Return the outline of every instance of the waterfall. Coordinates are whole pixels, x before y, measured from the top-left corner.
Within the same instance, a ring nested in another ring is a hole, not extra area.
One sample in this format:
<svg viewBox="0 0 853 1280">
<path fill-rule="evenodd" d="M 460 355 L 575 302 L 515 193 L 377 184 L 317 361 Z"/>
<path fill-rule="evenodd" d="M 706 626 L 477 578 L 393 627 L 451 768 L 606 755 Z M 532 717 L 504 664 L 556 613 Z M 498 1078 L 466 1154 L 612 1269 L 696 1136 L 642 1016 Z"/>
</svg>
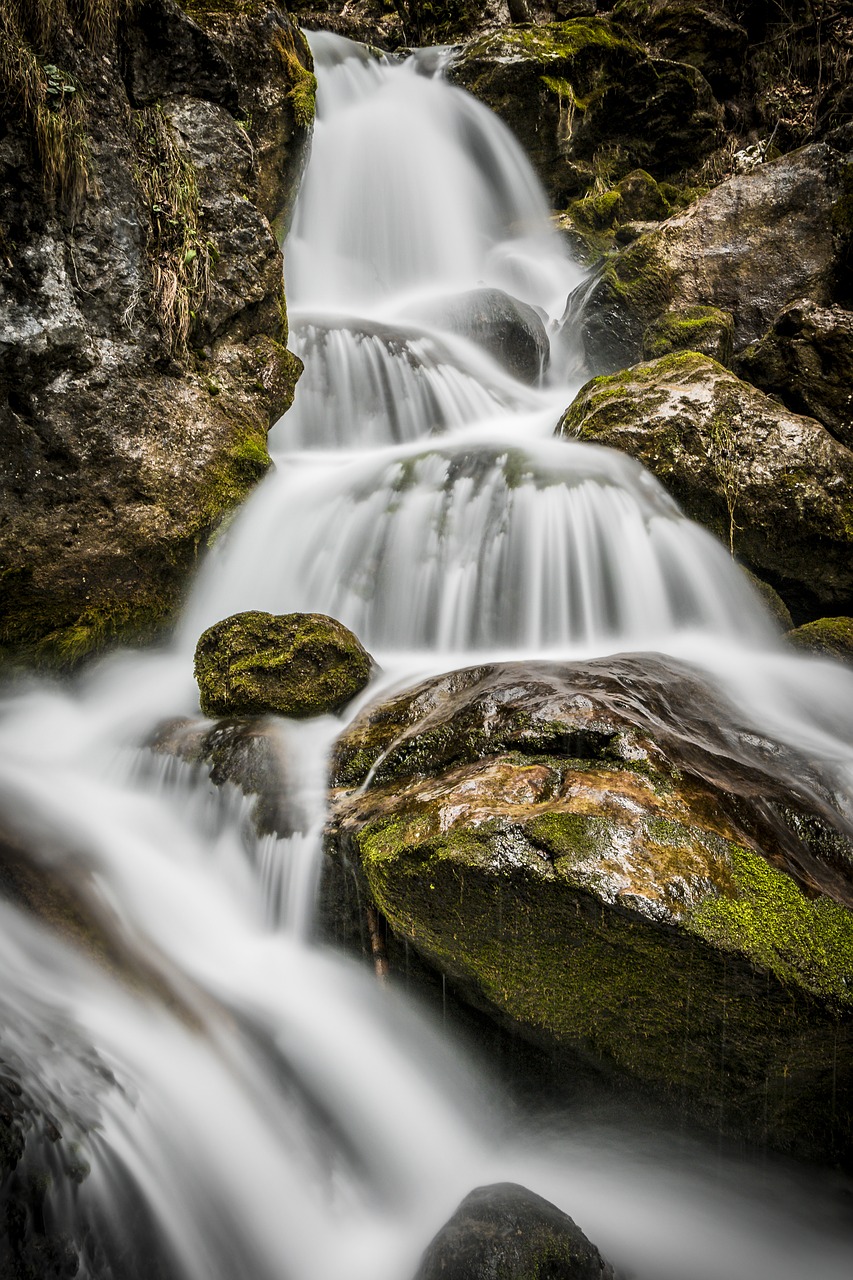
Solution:
<svg viewBox="0 0 853 1280">
<path fill-rule="evenodd" d="M 355 962 L 312 941 L 327 754 L 342 722 L 277 723 L 296 829 L 290 837 L 259 836 L 236 788 L 214 789 L 204 770 L 154 757 L 140 746 L 162 720 L 197 715 L 191 650 L 202 627 L 240 608 L 329 611 L 357 631 L 383 669 L 363 701 L 400 682 L 483 658 L 591 655 L 651 647 L 699 663 L 754 724 L 822 760 L 848 813 L 853 795 L 853 678 L 832 664 L 786 655 L 756 594 L 721 546 L 688 519 L 640 465 L 609 450 L 550 438 L 584 373 L 560 324 L 567 294 L 583 275 L 550 225 L 544 197 L 517 144 L 486 109 L 440 79 L 441 57 L 392 62 L 335 36 L 314 35 L 319 108 L 314 149 L 285 253 L 294 346 L 307 363 L 294 406 L 270 436 L 275 469 L 220 538 L 197 579 L 174 644 L 160 653 L 116 653 L 67 687 L 36 683 L 7 691 L 0 723 L 0 788 L 11 846 L 39 850 L 38 871 L 70 895 L 83 922 L 76 936 L 51 931 L 7 901 L 0 903 L 2 1069 L 60 1131 L 79 1162 L 79 1186 L 49 1203 L 52 1223 L 93 1222 L 106 1255 L 82 1257 L 80 1275 L 146 1275 L 147 1259 L 128 1260 L 126 1231 L 142 1222 L 173 1280 L 407 1280 L 430 1237 L 474 1185 L 517 1179 L 566 1208 L 616 1265 L 641 1280 L 726 1280 L 749 1274 L 752 1280 L 840 1280 L 850 1274 L 853 1244 L 828 1206 L 842 1184 L 828 1174 L 798 1176 L 784 1165 L 755 1168 L 673 1136 L 641 1134 L 591 1114 L 518 1125 L 485 1071 L 400 992 L 383 992 Z M 465 316 L 471 291 L 502 290 L 551 340 L 550 363 L 526 382 L 514 377 Z"/>
</svg>

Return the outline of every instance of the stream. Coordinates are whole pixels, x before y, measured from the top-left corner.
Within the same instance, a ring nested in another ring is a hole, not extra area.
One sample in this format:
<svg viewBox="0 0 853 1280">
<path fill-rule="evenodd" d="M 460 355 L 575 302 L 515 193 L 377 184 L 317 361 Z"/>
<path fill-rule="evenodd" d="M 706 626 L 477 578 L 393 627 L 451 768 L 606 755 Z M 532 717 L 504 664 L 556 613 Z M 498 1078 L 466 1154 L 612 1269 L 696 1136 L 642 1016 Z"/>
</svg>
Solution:
<svg viewBox="0 0 853 1280">
<path fill-rule="evenodd" d="M 66 685 L 35 681 L 5 692 L 0 723 L 0 798 L 16 836 L 83 899 L 110 943 L 108 964 L 0 899 L 2 1068 L 55 1123 L 80 1175 L 56 1179 L 47 1214 L 58 1232 L 84 1220 L 98 1229 L 83 1245 L 78 1276 L 234 1280 L 411 1280 L 426 1243 L 474 1186 L 517 1180 L 564 1208 L 623 1275 L 648 1280 L 848 1280 L 853 1270 L 853 1183 L 840 1176 L 651 1126 L 604 1102 L 555 1114 L 521 1115 L 483 1064 L 402 990 L 379 988 L 369 968 L 313 939 L 328 753 L 342 723 L 333 717 L 277 724 L 299 831 L 289 838 L 257 837 L 237 788 L 213 788 L 205 772 L 140 748 L 160 721 L 199 714 L 191 654 L 203 628 L 240 609 L 328 612 L 354 630 L 380 669 L 347 717 L 381 693 L 482 658 L 576 658 L 630 651 L 666 652 L 699 666 L 758 732 L 771 733 L 816 760 L 853 823 L 853 674 L 786 651 L 758 596 L 720 543 L 688 519 L 639 463 L 604 448 L 553 438 L 554 427 L 585 377 L 574 336 L 560 325 L 568 295 L 584 276 L 551 226 L 545 198 L 520 149 L 494 115 L 441 78 L 442 51 L 426 50 L 395 64 L 335 35 L 311 35 L 320 86 L 313 151 L 284 253 L 292 347 L 306 363 L 293 408 L 269 436 L 275 468 L 216 542 L 193 587 L 173 643 L 160 651 L 114 653 Z M 460 326 L 471 290 L 501 290 L 533 308 L 550 336 L 550 360 L 531 381 L 521 381 Z M 149 1239 L 163 1263 L 128 1256 L 129 1241 Z"/>
</svg>

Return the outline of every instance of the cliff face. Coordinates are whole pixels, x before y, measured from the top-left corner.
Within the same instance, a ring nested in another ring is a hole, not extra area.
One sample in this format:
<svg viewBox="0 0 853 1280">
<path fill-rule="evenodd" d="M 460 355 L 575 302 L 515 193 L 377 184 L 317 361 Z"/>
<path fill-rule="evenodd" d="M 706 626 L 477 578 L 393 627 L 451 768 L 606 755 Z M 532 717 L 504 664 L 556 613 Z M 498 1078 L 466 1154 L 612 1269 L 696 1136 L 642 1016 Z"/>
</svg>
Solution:
<svg viewBox="0 0 853 1280">
<path fill-rule="evenodd" d="M 131 641 L 154 634 L 166 624 L 179 602 L 188 572 L 225 515 L 240 502 L 269 466 L 266 432 L 290 404 L 301 364 L 286 348 L 287 332 L 280 248 L 270 222 L 288 218 L 311 136 L 314 83 L 307 44 L 284 10 L 270 0 L 195 0 L 183 10 L 171 0 L 139 0 L 95 25 L 91 0 L 75 0 L 67 6 L 45 5 L 42 23 L 14 1 L 3 16 L 6 53 L 0 72 L 0 653 L 65 666 L 119 638 Z"/>
</svg>

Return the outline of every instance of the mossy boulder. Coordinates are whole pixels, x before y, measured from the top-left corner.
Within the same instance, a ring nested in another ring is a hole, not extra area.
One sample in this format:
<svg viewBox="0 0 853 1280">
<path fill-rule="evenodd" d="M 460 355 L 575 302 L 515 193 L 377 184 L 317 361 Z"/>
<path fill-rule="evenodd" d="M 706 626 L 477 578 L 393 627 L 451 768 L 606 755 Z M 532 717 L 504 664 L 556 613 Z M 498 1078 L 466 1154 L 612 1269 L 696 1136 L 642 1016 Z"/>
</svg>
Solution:
<svg viewBox="0 0 853 1280">
<path fill-rule="evenodd" d="M 816 144 L 728 179 L 603 263 L 596 277 L 582 286 L 570 304 L 570 314 L 579 318 L 589 367 L 599 373 L 610 372 L 643 359 L 645 334 L 669 312 L 709 306 L 732 315 L 734 353 L 763 337 L 779 311 L 792 301 L 805 298 L 827 303 L 834 287 L 841 260 L 841 247 L 832 221 L 841 188 L 841 165 L 838 153 L 825 144 Z"/>
<path fill-rule="evenodd" d="M 586 264 L 597 262 L 605 253 L 615 250 L 619 242 L 627 243 L 637 238 L 653 224 L 669 217 L 674 207 L 661 186 L 645 170 L 637 169 L 628 174 L 608 190 L 588 195 L 571 203 L 557 219 L 557 224 L 566 236 L 579 259 Z"/>
<path fill-rule="evenodd" d="M 718 0 L 618 0 L 613 15 L 641 41 L 651 47 L 661 56 L 694 66 L 708 81 L 718 98 L 727 99 L 742 90 L 748 74 L 746 56 L 749 39 L 747 31 L 736 19 L 735 7 Z"/>
<path fill-rule="evenodd" d="M 292 201 L 310 134 L 310 122 L 296 125 L 291 97 L 310 74 L 310 53 L 300 32 L 271 0 L 195 4 L 192 19 L 170 0 L 131 7 L 117 33 L 108 23 L 92 42 L 58 22 L 42 55 L 74 78 L 82 152 L 73 192 L 50 184 L 23 99 L 0 102 L 0 295 L 4 324 L 0 356 L 0 506 L 0 658 L 65 668 L 117 641 L 145 641 L 169 624 L 184 595 L 187 579 L 221 521 L 245 498 L 269 466 L 267 431 L 291 403 L 301 364 L 288 350 L 281 253 L 268 218 Z"/>
<path fill-rule="evenodd" d="M 803 625 L 789 632 L 787 636 L 788 641 L 796 647 L 815 655 L 833 658 L 853 664 L 853 617 L 837 617 L 835 618 L 822 618 Z"/>
<path fill-rule="evenodd" d="M 299 719 L 341 711 L 368 683 L 373 667 L 372 660 L 354 635 L 338 621 L 320 614 L 273 615 L 256 610 L 230 616 L 207 629 L 196 644 L 194 669 L 203 713 L 210 717 L 255 716 L 273 713 Z"/>
<path fill-rule="evenodd" d="M 781 311 L 761 339 L 747 348 L 740 357 L 736 368 L 740 375 L 769 393 L 779 396 L 792 410 L 818 419 L 843 444 L 853 448 L 853 312 L 837 305 L 823 306 L 808 300 L 799 300 Z"/>
<path fill-rule="evenodd" d="M 478 667 L 435 678 L 363 712 L 338 743 L 332 766 L 335 802 L 329 836 L 331 853 L 349 862 L 395 935 L 442 973 L 461 996 L 558 1056 L 569 1050 L 668 1099 L 675 1111 L 748 1139 L 827 1158 L 853 1159 L 853 849 L 830 792 L 809 761 L 756 733 L 690 667 L 646 654 L 579 663 Z"/>
<path fill-rule="evenodd" d="M 423 1280 L 533 1280 L 614 1280 L 615 1272 L 571 1218 L 545 1199 L 516 1184 L 496 1184 L 478 1188 L 467 1196 L 427 1248 L 415 1278 Z"/>
<path fill-rule="evenodd" d="M 521 142 L 557 208 L 586 192 L 606 156 L 612 181 L 641 166 L 660 178 L 700 162 L 716 145 L 721 122 L 721 112 L 704 78 L 692 67 L 651 57 L 627 32 L 603 14 L 550 24 L 500 29 L 474 39 L 454 54 L 447 71 L 450 80 L 473 93 L 504 120 Z"/>
<path fill-rule="evenodd" d="M 635 456 L 659 478 L 688 514 L 718 534 L 739 558 L 777 590 L 798 623 L 831 613 L 853 613 L 853 453 L 832 437 L 818 422 L 792 413 L 709 358 L 686 351 L 587 382 L 557 427 L 561 435 L 614 447 Z"/>
</svg>

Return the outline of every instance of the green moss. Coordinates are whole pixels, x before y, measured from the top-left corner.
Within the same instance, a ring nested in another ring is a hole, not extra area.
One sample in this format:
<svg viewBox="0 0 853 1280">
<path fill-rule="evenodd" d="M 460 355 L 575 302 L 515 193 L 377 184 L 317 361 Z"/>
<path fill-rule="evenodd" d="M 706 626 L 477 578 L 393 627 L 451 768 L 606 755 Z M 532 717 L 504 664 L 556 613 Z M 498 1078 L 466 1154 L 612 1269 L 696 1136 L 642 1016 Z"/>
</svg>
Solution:
<svg viewBox="0 0 853 1280">
<path fill-rule="evenodd" d="M 202 711 L 208 716 L 261 715 L 273 712 L 297 719 L 339 711 L 367 684 L 371 673 L 371 659 L 352 633 L 335 620 L 322 615 L 306 614 L 273 615 L 250 611 L 227 618 L 204 632 L 196 647 L 194 671 L 199 687 Z"/>
<path fill-rule="evenodd" d="M 853 618 L 845 617 L 819 619 L 801 626 L 789 632 L 787 639 L 793 645 L 808 652 L 853 662 Z"/>
<path fill-rule="evenodd" d="M 502 31 L 498 39 L 504 48 L 517 51 L 544 61 L 569 60 L 577 58 L 583 52 L 591 49 L 607 51 L 638 51 L 639 46 L 625 34 L 618 31 L 607 18 L 588 17 L 540 26 L 533 26 Z"/>
<path fill-rule="evenodd" d="M 618 190 L 611 190 L 599 195 L 589 196 L 572 203 L 566 213 L 581 230 L 589 232 L 598 232 L 610 229 L 619 219 L 622 203 L 622 199 Z"/>
<path fill-rule="evenodd" d="M 678 351 L 691 351 L 710 356 L 724 365 L 731 360 L 734 336 L 734 321 L 730 312 L 711 306 L 696 306 L 666 312 L 645 330 L 643 341 L 643 359 L 652 360 Z"/>
</svg>

